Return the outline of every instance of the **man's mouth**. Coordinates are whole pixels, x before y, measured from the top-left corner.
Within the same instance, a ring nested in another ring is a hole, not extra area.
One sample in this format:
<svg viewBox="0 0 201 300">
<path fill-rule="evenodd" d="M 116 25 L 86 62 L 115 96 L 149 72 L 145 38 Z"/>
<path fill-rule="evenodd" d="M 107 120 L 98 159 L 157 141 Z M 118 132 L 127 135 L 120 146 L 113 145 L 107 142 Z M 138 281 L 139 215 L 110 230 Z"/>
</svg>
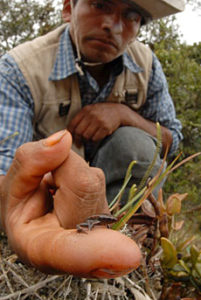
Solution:
<svg viewBox="0 0 201 300">
<path fill-rule="evenodd" d="M 109 46 L 115 48 L 115 50 L 118 50 L 118 46 L 117 43 L 110 39 L 108 39 L 100 37 L 92 37 L 88 38 L 88 40 L 93 42 L 93 41 L 104 45 L 107 46 Z"/>
</svg>

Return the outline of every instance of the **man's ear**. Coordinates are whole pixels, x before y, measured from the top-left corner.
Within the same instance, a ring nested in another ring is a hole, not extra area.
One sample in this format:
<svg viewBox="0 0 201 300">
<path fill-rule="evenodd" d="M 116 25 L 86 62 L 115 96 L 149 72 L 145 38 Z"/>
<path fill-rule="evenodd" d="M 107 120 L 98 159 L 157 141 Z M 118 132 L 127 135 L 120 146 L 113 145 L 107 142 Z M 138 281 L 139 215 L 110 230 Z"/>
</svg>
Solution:
<svg viewBox="0 0 201 300">
<path fill-rule="evenodd" d="M 62 17 L 65 22 L 70 22 L 71 16 L 71 9 L 70 0 L 64 0 L 63 6 Z"/>
</svg>

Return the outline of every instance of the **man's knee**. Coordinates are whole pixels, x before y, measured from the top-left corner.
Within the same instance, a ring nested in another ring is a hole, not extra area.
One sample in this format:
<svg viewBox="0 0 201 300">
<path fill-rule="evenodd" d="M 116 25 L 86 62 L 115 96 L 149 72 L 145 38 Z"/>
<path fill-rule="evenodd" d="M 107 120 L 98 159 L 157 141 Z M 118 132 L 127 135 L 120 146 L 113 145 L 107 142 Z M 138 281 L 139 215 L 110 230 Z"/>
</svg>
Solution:
<svg viewBox="0 0 201 300">
<path fill-rule="evenodd" d="M 149 166 L 153 159 L 156 149 L 156 144 L 154 138 L 142 130 L 134 127 L 124 126 L 126 127 L 121 127 L 116 130 L 110 137 L 106 138 L 102 145 L 99 149 L 92 164 L 102 168 L 102 166 L 107 162 L 110 167 L 112 168 L 117 165 L 121 168 L 121 167 L 125 166 L 126 169 L 129 163 L 134 160 L 135 160 L 146 167 Z"/>
<path fill-rule="evenodd" d="M 145 132 L 143 130 L 133 127 L 125 126 L 127 127 L 121 127 L 113 133 L 112 137 L 113 143 L 113 148 L 115 148 L 115 152 L 121 156 L 125 159 L 129 161 L 135 160 L 138 161 L 143 162 L 148 164 L 152 162 L 156 148 L 156 146 L 155 139 Z"/>
<path fill-rule="evenodd" d="M 131 127 L 121 127 L 114 132 L 111 136 L 105 139 L 103 144 L 99 149 L 92 163 L 92 165 L 100 168 L 104 171 L 106 179 L 107 189 L 107 197 L 111 200 L 121 187 L 126 174 L 127 169 L 131 161 L 135 160 L 136 162 L 133 168 L 132 173 L 132 178 L 131 183 L 135 183 L 138 185 L 153 160 L 156 149 L 156 140 L 145 132 L 137 128 Z M 162 161 L 159 154 L 157 158 L 154 166 L 150 174 L 150 177 L 154 177 L 158 171 L 161 165 Z"/>
</svg>

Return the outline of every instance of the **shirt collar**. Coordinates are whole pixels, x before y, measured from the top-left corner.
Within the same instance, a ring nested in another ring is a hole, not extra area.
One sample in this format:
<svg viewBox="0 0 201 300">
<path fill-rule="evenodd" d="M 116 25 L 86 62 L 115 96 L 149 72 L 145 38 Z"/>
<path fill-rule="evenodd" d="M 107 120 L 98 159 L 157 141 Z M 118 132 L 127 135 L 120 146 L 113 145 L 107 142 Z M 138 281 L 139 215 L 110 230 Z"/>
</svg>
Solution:
<svg viewBox="0 0 201 300">
<path fill-rule="evenodd" d="M 75 57 L 74 55 L 72 43 L 70 37 L 69 31 L 69 27 L 68 24 L 66 28 L 64 31 L 61 36 L 58 49 L 56 56 L 56 60 L 51 73 L 49 77 L 49 80 L 61 80 L 66 78 L 78 72 L 75 65 Z"/>
<path fill-rule="evenodd" d="M 122 56 L 123 60 L 122 59 L 123 63 L 123 66 L 127 67 L 131 72 L 136 73 L 143 72 L 143 68 L 142 68 L 134 62 L 130 56 L 127 52 L 124 52 Z"/>
<path fill-rule="evenodd" d="M 78 72 L 75 65 L 75 58 L 69 32 L 69 26 L 67 26 L 65 30 L 62 34 L 60 39 L 59 46 L 56 56 L 56 60 L 51 73 L 49 77 L 49 80 L 61 80 L 66 78 L 74 74 L 78 73 Z M 130 71 L 134 73 L 138 73 L 143 71 L 143 69 L 136 64 L 129 55 L 128 53 L 124 52 L 122 56 L 122 67 L 127 67 Z"/>
</svg>

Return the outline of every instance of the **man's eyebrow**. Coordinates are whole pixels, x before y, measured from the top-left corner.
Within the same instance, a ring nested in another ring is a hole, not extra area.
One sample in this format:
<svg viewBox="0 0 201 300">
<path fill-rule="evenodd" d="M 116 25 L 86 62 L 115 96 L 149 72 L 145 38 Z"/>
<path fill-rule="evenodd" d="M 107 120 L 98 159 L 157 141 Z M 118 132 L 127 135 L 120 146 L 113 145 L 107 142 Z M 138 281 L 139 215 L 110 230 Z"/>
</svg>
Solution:
<svg viewBox="0 0 201 300">
<path fill-rule="evenodd" d="M 122 2 L 128 4 L 132 6 L 134 6 L 134 2 L 131 0 L 119 0 Z"/>
<path fill-rule="evenodd" d="M 113 4 L 115 4 L 113 0 L 102 0 L 100 1 L 107 3 L 115 5 Z"/>
<path fill-rule="evenodd" d="M 136 6 L 132 0 L 119 0 L 119 2 L 125 3 L 132 7 L 133 8 L 137 7 Z M 115 5 L 115 1 L 111 0 L 100 0 L 100 1 L 108 3 Z"/>
<path fill-rule="evenodd" d="M 133 1 L 131 0 L 117 0 L 120 2 L 128 4 L 130 6 L 136 7 L 135 6 L 135 5 Z M 113 4 L 115 5 L 115 1 L 111 0 L 101 0 L 101 1 Z"/>
<path fill-rule="evenodd" d="M 117 0 L 128 5 L 129 7 L 129 8 L 134 10 L 141 15 L 144 19 L 151 20 L 152 18 L 152 17 L 149 12 L 148 12 L 143 8 L 138 5 L 132 0 Z M 115 5 L 115 1 L 113 0 L 98 0 L 106 3 L 107 3 L 111 5 Z"/>
</svg>

